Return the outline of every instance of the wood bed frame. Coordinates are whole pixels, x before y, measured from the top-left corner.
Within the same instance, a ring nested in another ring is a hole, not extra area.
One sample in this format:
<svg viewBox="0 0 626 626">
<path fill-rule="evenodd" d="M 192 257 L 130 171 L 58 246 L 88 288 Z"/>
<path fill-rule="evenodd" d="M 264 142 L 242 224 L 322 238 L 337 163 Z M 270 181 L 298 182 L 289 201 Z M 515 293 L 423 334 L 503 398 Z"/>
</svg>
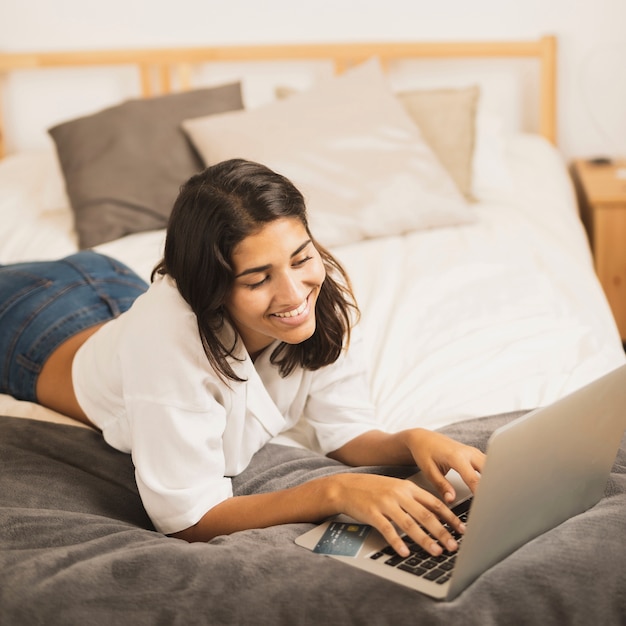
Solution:
<svg viewBox="0 0 626 626">
<path fill-rule="evenodd" d="M 331 60 L 337 72 L 377 55 L 383 64 L 396 60 L 407 59 L 464 58 L 533 58 L 538 60 L 540 75 L 539 95 L 540 99 L 539 133 L 551 142 L 556 144 L 556 95 L 557 45 L 555 36 L 545 36 L 535 40 L 515 41 L 422 42 L 293 44 L 144 49 L 50 52 L 0 53 L 0 79 L 11 72 L 46 68 L 133 65 L 138 68 L 141 85 L 141 92 L 144 97 L 171 92 L 176 84 L 179 89 L 191 89 L 192 66 L 218 62 L 292 61 Z M 2 113 L 2 94 L 0 89 L 0 159 L 5 155 L 4 124 Z"/>
</svg>

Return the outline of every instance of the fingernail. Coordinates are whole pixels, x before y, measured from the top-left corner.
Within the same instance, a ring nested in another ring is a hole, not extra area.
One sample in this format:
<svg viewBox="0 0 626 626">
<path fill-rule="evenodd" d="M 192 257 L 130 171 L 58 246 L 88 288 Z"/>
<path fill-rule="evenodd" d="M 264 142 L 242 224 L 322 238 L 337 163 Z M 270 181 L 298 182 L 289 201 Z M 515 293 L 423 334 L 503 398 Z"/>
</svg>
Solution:
<svg viewBox="0 0 626 626">
<path fill-rule="evenodd" d="M 442 553 L 443 549 L 440 545 L 436 543 L 432 543 L 429 550 L 432 555 L 437 556 Z"/>
<path fill-rule="evenodd" d="M 458 546 L 457 542 L 451 539 L 447 541 L 446 545 L 449 551 L 455 551 L 458 547 Z"/>
</svg>

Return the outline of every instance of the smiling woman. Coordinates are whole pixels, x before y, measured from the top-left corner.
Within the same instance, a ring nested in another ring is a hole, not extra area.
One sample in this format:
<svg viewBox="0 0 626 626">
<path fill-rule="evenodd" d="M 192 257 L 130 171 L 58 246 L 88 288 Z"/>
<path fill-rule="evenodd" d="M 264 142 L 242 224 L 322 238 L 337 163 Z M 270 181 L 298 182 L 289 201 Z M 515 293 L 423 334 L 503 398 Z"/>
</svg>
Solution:
<svg viewBox="0 0 626 626">
<path fill-rule="evenodd" d="M 315 521 L 342 512 L 376 527 L 401 555 L 409 550 L 397 531 L 401 529 L 434 555 L 458 547 L 449 530 L 464 531 L 462 523 L 441 500 L 411 482 L 387 476 L 342 472 L 269 493 L 234 496 L 231 478 L 240 474 L 264 445 L 303 418 L 308 421 L 323 453 L 347 465 L 419 465 L 447 502 L 455 499 L 454 489 L 444 476 L 453 467 L 474 490 L 485 459 L 480 451 L 418 428 L 391 434 L 378 431 L 367 385 L 366 366 L 358 336 L 351 332 L 359 314 L 346 273 L 330 253 L 317 243 L 309 228 L 302 194 L 283 176 L 257 163 L 236 159 L 217 164 L 190 178 L 180 191 L 169 220 L 163 259 L 155 269 L 147 292 L 127 268 L 114 266 L 114 281 L 102 281 L 101 268 L 111 262 L 90 251 L 51 265 L 75 268 L 72 276 L 51 274 L 49 262 L 0 269 L 0 293 L 31 295 L 19 299 L 19 315 L 9 315 L 17 305 L 15 298 L 2 298 L 18 339 L 27 335 L 20 320 L 36 320 L 41 289 L 66 313 L 72 325 L 61 327 L 51 353 L 28 365 L 23 354 L 14 354 L 10 364 L 20 381 L 25 370 L 39 392 L 52 384 L 50 378 L 37 380 L 38 369 L 61 359 L 67 366 L 58 369 L 53 385 L 75 401 L 74 415 L 97 426 L 110 446 L 132 454 L 138 489 L 147 512 L 158 530 L 193 542 L 240 530 L 293 522 Z M 88 285 L 88 297 L 64 298 L 69 282 Z M 86 317 L 95 301 L 106 305 L 105 319 Z M 37 399 L 43 403 L 56 396 L 41 392 Z M 1 390 L 20 396 L 20 386 Z M 94 332 L 82 333 L 97 322 Z M 34 301 L 33 310 L 23 308 Z"/>
<path fill-rule="evenodd" d="M 169 220 L 163 259 L 152 275 L 168 275 L 176 281 L 177 289 L 196 315 L 201 338 L 209 361 L 225 379 L 239 380 L 227 359 L 233 348 L 232 337 L 222 337 L 222 329 L 244 315 L 284 314 L 300 307 L 313 286 L 295 296 L 283 291 L 287 284 L 289 292 L 294 286 L 283 279 L 288 275 L 293 278 L 307 274 L 314 267 L 323 274 L 316 277 L 312 320 L 321 323 L 318 332 L 292 342 L 281 340 L 272 353 L 272 360 L 286 376 L 296 367 L 319 368 L 334 362 L 340 355 L 345 340 L 349 340 L 353 319 L 358 312 L 347 274 L 332 255 L 316 241 L 309 229 L 304 199 L 298 189 L 286 178 L 259 164 L 234 158 L 214 166 L 190 179 L 183 187 L 175 203 Z M 266 337 L 257 345 L 247 345 L 244 337 L 240 337 L 248 351 L 256 352 L 268 346 Z M 307 256 L 318 259 L 315 263 L 298 265 Z M 269 302 L 268 297 L 272 292 L 280 299 Z M 240 334 L 247 326 L 234 323 Z M 284 272 L 288 265 L 294 271 Z M 265 306 L 259 311 L 265 297 Z"/>
</svg>

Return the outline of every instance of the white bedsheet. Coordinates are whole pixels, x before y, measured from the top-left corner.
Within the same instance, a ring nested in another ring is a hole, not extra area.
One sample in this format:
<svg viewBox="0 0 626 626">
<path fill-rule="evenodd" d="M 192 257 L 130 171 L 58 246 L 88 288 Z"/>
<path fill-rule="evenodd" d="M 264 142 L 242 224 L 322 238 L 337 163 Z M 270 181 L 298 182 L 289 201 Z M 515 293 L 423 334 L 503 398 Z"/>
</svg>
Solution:
<svg viewBox="0 0 626 626">
<path fill-rule="evenodd" d="M 506 157 L 512 185 L 485 191 L 480 202 L 471 208 L 479 218 L 476 224 L 416 232 L 404 236 L 375 239 L 334 250 L 351 275 L 362 312 L 361 324 L 369 351 L 372 395 L 383 427 L 393 431 L 414 425 L 436 428 L 462 419 L 545 405 L 625 362 L 625 357 L 612 315 L 593 269 L 585 233 L 578 218 L 572 188 L 559 154 L 546 142 L 536 136 L 520 135 L 508 139 Z M 76 241 L 60 175 L 52 154 L 14 156 L 0 163 L 0 263 L 53 258 L 76 251 Z M 99 246 L 98 250 L 121 259 L 147 279 L 162 250 L 163 231 L 139 234 Z M 64 417 L 38 406 L 0 394 L 0 414 L 64 421 Z"/>
</svg>

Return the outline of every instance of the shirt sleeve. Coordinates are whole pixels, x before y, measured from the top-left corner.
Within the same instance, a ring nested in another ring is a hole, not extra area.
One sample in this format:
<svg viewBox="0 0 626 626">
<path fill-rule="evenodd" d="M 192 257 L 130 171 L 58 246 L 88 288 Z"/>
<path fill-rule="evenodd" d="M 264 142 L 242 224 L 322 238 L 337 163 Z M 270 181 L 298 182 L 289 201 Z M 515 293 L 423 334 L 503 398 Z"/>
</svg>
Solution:
<svg viewBox="0 0 626 626">
<path fill-rule="evenodd" d="M 138 489 L 145 508 L 158 531 L 168 534 L 182 530 L 198 522 L 207 511 L 220 502 L 232 496 L 232 487 L 230 478 L 224 476 L 225 461 L 222 446 L 222 435 L 225 425 L 225 412 L 223 407 L 216 403 L 211 411 L 198 411 L 188 408 L 158 403 L 136 396 L 128 403 L 133 415 L 131 423 L 132 455 Z"/>
<path fill-rule="evenodd" d="M 360 334 L 354 333 L 348 349 L 344 350 L 336 362 L 312 373 L 312 381 L 304 412 L 305 417 L 314 430 L 321 450 L 325 454 L 338 449 L 356 437 L 366 432 L 381 428 L 375 417 L 375 408 L 370 399 L 370 392 L 362 339 Z"/>
</svg>

